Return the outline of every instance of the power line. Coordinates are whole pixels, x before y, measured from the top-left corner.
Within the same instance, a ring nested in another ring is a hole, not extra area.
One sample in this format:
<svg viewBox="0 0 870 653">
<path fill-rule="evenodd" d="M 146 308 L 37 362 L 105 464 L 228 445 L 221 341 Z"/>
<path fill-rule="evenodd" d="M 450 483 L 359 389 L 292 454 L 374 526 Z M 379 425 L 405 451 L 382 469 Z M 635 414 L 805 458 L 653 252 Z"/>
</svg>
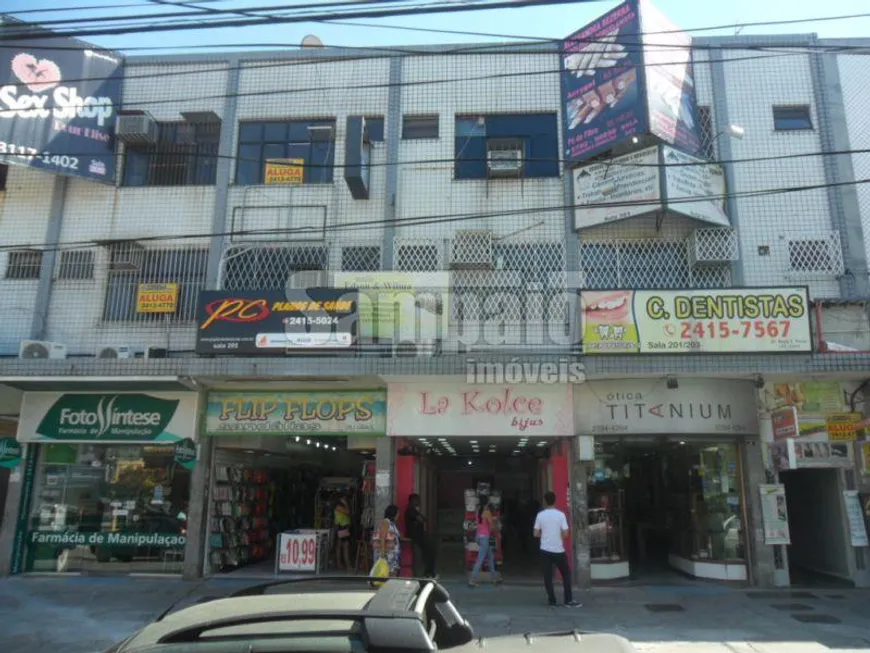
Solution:
<svg viewBox="0 0 870 653">
<path fill-rule="evenodd" d="M 135 3 L 105 5 L 73 6 L 53 7 L 37 9 L 31 9 L 17 10 L 8 15 L 14 16 L 34 14 L 61 13 L 65 13 L 81 11 L 128 8 L 142 8 L 144 5 L 140 2 Z M 197 0 L 197 4 L 211 4 L 230 1 L 228 0 Z"/>
<path fill-rule="evenodd" d="M 648 201 L 624 201 L 618 202 L 560 205 L 514 209 L 493 212 L 442 214 L 392 220 L 369 220 L 326 226 L 322 230 L 303 227 L 229 231 L 157 236 L 147 236 L 112 239 L 71 241 L 49 245 L 42 243 L 17 244 L 0 246 L 0 251 L 28 250 L 56 251 L 101 246 L 109 242 L 113 244 L 176 241 L 190 240 L 217 237 L 244 236 L 271 236 L 298 233 L 354 231 L 378 229 L 388 225 L 402 227 L 452 223 L 498 217 L 520 216 L 580 209 L 654 206 Z M 702 201 L 764 197 L 852 186 L 858 186 L 870 183 L 869 178 L 853 181 L 747 191 L 717 195 L 693 196 L 669 200 L 669 205 Z"/>
<path fill-rule="evenodd" d="M 107 36 L 134 33 L 175 31 L 188 29 L 192 30 L 237 27 L 261 26 L 265 24 L 283 24 L 305 22 L 327 21 L 337 17 L 332 13 L 321 12 L 297 16 L 276 16 L 268 18 L 244 18 L 230 19 L 220 22 L 201 22 L 195 25 L 179 25 L 175 24 L 111 27 L 58 32 L 54 33 L 59 37 Z M 366 9 L 343 12 L 338 17 L 350 19 L 357 18 L 386 18 L 409 15 L 423 15 L 437 13 L 455 13 L 473 11 L 499 9 L 515 9 L 530 6 L 557 5 L 579 2 L 591 2 L 599 0 L 483 0 L 479 2 L 467 1 L 459 5 L 445 0 L 447 4 L 430 3 L 426 5 L 384 10 L 378 9 Z M 15 33 L 8 35 L 0 35 L 0 40 L 47 38 L 44 33 Z M 379 0 L 361 0 L 356 4 L 363 5 L 380 4 Z M 247 11 L 262 11 L 275 10 L 275 7 L 253 7 Z M 294 9 L 292 5 L 286 9 Z"/>
</svg>

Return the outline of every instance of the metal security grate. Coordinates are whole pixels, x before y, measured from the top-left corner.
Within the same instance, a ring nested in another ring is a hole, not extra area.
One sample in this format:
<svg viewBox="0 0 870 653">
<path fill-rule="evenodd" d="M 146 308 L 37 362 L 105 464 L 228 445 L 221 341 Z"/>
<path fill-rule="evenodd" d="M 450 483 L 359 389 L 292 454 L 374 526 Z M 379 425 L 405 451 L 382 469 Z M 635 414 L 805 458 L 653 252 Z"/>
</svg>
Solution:
<svg viewBox="0 0 870 653">
<path fill-rule="evenodd" d="M 788 267 L 784 269 L 790 276 L 797 277 L 841 276 L 845 272 L 842 249 L 839 232 L 833 231 L 810 233 L 785 233 L 784 239 L 787 250 L 786 259 Z"/>
<path fill-rule="evenodd" d="M 443 243 L 437 241 L 415 240 L 404 240 L 396 239 L 394 245 L 396 269 L 401 271 L 414 272 L 426 272 L 439 271 L 444 269 Z"/>
<path fill-rule="evenodd" d="M 726 287 L 730 282 L 730 269 L 726 266 L 714 266 L 694 268 L 690 265 L 689 246 L 685 240 L 650 239 L 586 241 L 580 243 L 581 286 L 590 289 L 609 289 L 624 288 L 628 289 L 707 288 Z"/>
<path fill-rule="evenodd" d="M 16 280 L 32 280 L 39 279 L 43 252 L 40 250 L 9 251 L 5 275 L 5 279 Z"/>
<path fill-rule="evenodd" d="M 698 106 L 699 125 L 701 132 L 701 152 L 704 157 L 710 160 L 715 160 L 717 155 L 716 148 L 716 137 L 713 116 L 713 112 L 711 106 Z"/>
<path fill-rule="evenodd" d="M 190 321 L 194 319 L 198 294 L 204 287 L 208 253 L 206 249 L 140 249 L 124 246 L 113 251 L 107 275 L 106 293 L 102 318 L 104 322 L 118 322 L 151 323 L 157 321 Z M 146 313 L 137 311 L 137 298 L 141 283 L 175 283 L 178 287 L 176 310 L 170 313 Z"/>
<path fill-rule="evenodd" d="M 60 256 L 57 274 L 57 279 L 62 280 L 89 280 L 94 278 L 94 251 L 90 250 L 74 250 L 72 251 L 61 251 Z"/>
<path fill-rule="evenodd" d="M 221 288 L 227 290 L 284 290 L 295 273 L 306 271 L 326 271 L 328 267 L 328 247 L 323 244 L 301 245 L 284 247 L 268 246 L 255 246 L 246 244 L 231 246 L 225 250 L 221 266 Z"/>
<path fill-rule="evenodd" d="M 687 238 L 689 261 L 692 266 L 726 265 L 739 259 L 739 248 L 737 234 L 733 229 L 697 229 Z"/>
</svg>

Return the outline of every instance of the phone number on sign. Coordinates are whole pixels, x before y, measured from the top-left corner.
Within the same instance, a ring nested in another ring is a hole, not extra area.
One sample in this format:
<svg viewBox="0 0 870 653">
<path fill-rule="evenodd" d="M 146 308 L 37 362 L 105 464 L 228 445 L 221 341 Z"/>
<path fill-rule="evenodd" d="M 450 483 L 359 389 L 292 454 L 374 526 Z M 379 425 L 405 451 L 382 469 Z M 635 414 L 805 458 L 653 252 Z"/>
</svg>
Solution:
<svg viewBox="0 0 870 653">
<path fill-rule="evenodd" d="M 679 323 L 680 336 L 682 340 L 742 338 L 746 339 L 751 338 L 788 338 L 792 322 L 785 320 L 772 320 L 768 321 L 758 320 L 756 321 L 742 321 L 738 323 L 733 323 L 726 321 L 693 322 L 687 321 Z M 665 328 L 666 332 L 674 331 L 668 335 L 675 335 L 675 327 L 668 324 Z"/>
<path fill-rule="evenodd" d="M 19 158 L 29 162 L 35 160 L 39 160 L 45 165 L 74 170 L 78 170 L 79 164 L 79 159 L 75 157 L 63 155 L 55 155 L 48 152 L 40 152 L 34 148 L 22 146 L 0 140 L 0 155 L 7 155 Z"/>
</svg>

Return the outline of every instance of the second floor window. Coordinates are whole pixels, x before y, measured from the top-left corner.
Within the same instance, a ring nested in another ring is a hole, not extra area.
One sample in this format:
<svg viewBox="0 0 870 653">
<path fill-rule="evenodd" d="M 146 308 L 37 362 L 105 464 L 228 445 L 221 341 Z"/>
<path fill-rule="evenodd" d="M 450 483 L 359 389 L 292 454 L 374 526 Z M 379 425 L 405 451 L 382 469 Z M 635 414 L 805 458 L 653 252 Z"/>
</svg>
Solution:
<svg viewBox="0 0 870 653">
<path fill-rule="evenodd" d="M 493 114 L 484 116 L 457 116 L 455 139 L 455 179 L 484 179 L 494 176 L 529 178 L 558 177 L 560 173 L 558 133 L 558 123 L 556 114 Z"/>
<path fill-rule="evenodd" d="M 124 186 L 186 186 L 215 184 L 221 122 L 202 123 L 172 122 L 159 124 L 157 143 L 143 145 L 126 145 L 124 154 L 125 158 L 123 181 Z"/>
<path fill-rule="evenodd" d="M 239 126 L 239 140 L 236 171 L 236 183 L 240 185 L 259 185 L 264 183 L 265 164 L 268 160 L 283 159 L 294 159 L 303 161 L 303 184 L 332 183 L 335 152 L 335 120 L 297 120 L 276 122 L 242 122 Z"/>
</svg>

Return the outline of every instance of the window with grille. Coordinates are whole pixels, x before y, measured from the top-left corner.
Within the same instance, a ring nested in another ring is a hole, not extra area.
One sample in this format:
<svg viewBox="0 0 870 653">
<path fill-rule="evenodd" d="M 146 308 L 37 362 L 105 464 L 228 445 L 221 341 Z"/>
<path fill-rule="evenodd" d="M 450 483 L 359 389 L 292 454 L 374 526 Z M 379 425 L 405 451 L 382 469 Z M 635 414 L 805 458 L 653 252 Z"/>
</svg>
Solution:
<svg viewBox="0 0 870 653">
<path fill-rule="evenodd" d="M 589 289 L 662 289 L 694 287 L 685 242 L 649 240 L 619 242 L 582 242 L 580 249 L 580 262 L 583 275 L 583 287 Z"/>
<path fill-rule="evenodd" d="M 715 144 L 716 139 L 712 116 L 712 112 L 710 106 L 698 106 L 698 113 L 701 137 L 701 153 L 707 159 L 712 160 L 716 158 Z"/>
<path fill-rule="evenodd" d="M 774 129 L 777 131 L 790 131 L 813 130 L 813 125 L 809 106 L 773 106 Z"/>
<path fill-rule="evenodd" d="M 439 115 L 428 115 L 426 116 L 404 116 L 402 126 L 402 140 L 429 139 L 435 139 L 439 138 Z"/>
<path fill-rule="evenodd" d="M 566 320 L 565 303 L 561 300 L 565 292 L 565 272 L 564 249 L 561 243 L 499 243 L 493 246 L 493 256 L 497 269 L 491 272 L 469 271 L 458 271 L 454 273 L 456 288 L 455 293 L 460 300 L 455 303 L 455 319 L 460 322 L 500 317 L 510 321 L 541 321 L 550 322 Z"/>
<path fill-rule="evenodd" d="M 42 250 L 24 250 L 20 251 L 9 251 L 8 258 L 5 274 L 5 279 L 16 280 L 32 280 L 39 279 L 43 254 Z"/>
<path fill-rule="evenodd" d="M 832 251 L 830 241 L 826 239 L 803 239 L 788 241 L 789 258 L 790 270 L 798 272 L 823 272 L 830 273 L 837 272 L 839 267 L 837 258 Z"/>
<path fill-rule="evenodd" d="M 143 251 L 136 267 L 109 270 L 105 303 L 102 320 L 110 322 L 126 321 L 135 322 L 151 322 L 169 319 L 173 321 L 192 321 L 195 317 L 198 293 L 204 289 L 208 255 L 207 249 L 162 249 Z M 178 283 L 178 299 L 175 313 L 169 314 L 136 313 L 136 304 L 139 285 L 145 283 Z"/>
<path fill-rule="evenodd" d="M 428 244 L 421 244 L 419 245 L 401 245 L 398 249 L 396 259 L 396 268 L 401 271 L 416 272 L 426 272 L 437 271 L 441 269 L 440 260 L 437 246 Z"/>
<path fill-rule="evenodd" d="M 385 121 L 383 116 L 365 116 L 366 127 L 370 143 L 371 142 L 381 142 L 385 140 Z"/>
<path fill-rule="evenodd" d="M 381 251 L 380 247 L 374 246 L 353 246 L 349 247 L 343 247 L 341 253 L 341 270 L 359 272 L 380 271 L 381 267 Z"/>
<path fill-rule="evenodd" d="M 204 123 L 167 122 L 158 124 L 158 138 L 157 143 L 125 146 L 123 183 L 126 187 L 215 185 L 221 122 Z"/>
<path fill-rule="evenodd" d="M 264 183 L 265 163 L 270 160 L 281 159 L 294 159 L 303 161 L 303 184 L 333 183 L 335 150 L 335 119 L 321 120 L 302 120 L 271 122 L 240 122 L 239 127 L 239 140 L 235 182 L 240 185 L 260 185 Z"/>
<path fill-rule="evenodd" d="M 225 258 L 222 287 L 227 290 L 284 290 L 294 273 L 310 271 L 324 271 L 328 269 L 328 249 L 324 246 L 303 247 L 255 247 L 229 253 Z"/>
<path fill-rule="evenodd" d="M 88 280 L 93 279 L 94 273 L 94 251 L 83 250 L 81 251 L 63 251 L 61 252 L 57 278 L 60 280 Z"/>
<path fill-rule="evenodd" d="M 483 116 L 456 116 L 456 123 L 454 175 L 456 179 L 484 179 L 507 170 L 516 163 L 515 176 L 529 178 L 558 177 L 560 173 L 557 117 L 555 113 L 541 114 L 495 114 Z"/>
</svg>

